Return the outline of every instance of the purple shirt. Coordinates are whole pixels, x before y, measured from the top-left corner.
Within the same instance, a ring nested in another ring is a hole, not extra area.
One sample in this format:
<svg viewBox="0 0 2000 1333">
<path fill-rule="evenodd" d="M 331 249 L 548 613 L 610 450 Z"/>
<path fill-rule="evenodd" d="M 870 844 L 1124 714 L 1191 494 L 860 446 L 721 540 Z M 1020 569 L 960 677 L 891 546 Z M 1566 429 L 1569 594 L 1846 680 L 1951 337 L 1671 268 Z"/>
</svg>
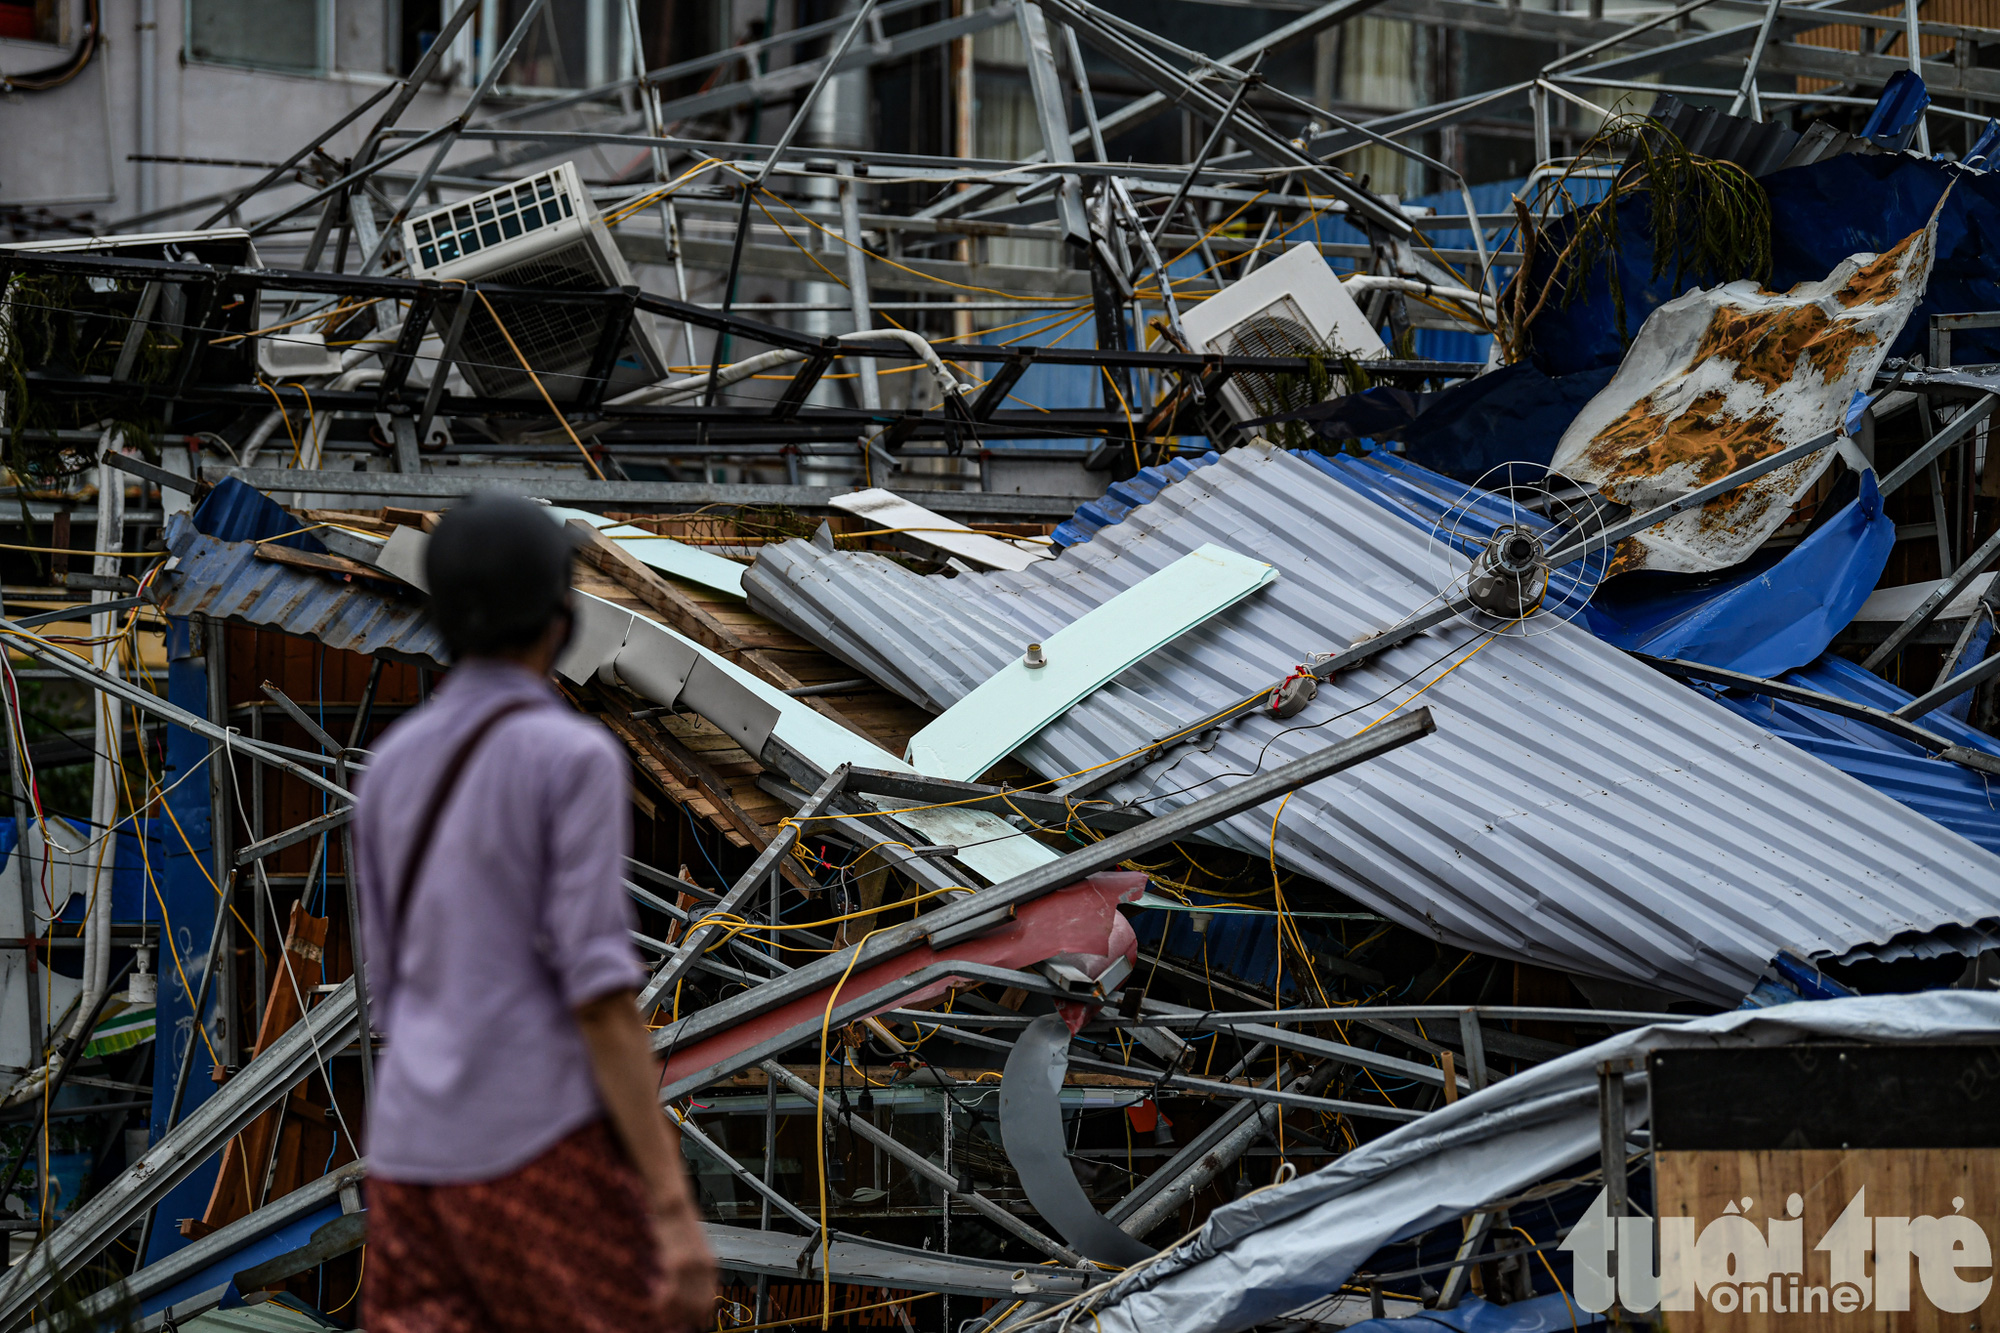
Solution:
<svg viewBox="0 0 2000 1333">
<path fill-rule="evenodd" d="M 372 1173 L 410 1183 L 486 1180 L 517 1169 L 603 1111 L 574 1010 L 576 1006 L 646 979 L 629 934 L 635 918 L 621 881 L 630 836 L 627 758 L 608 731 L 570 710 L 548 682 L 513 664 L 473 659 L 455 668 L 430 702 L 389 729 L 360 783 L 355 827 L 372 1021 L 388 1040 L 377 1074 L 366 1145 Z M 424 872 L 410 892 L 401 937 L 392 937 L 391 877 L 402 872 L 417 825 L 446 763 L 478 723 L 506 702 L 525 699 L 531 705 L 499 721 L 482 739 L 440 818 Z"/>
</svg>

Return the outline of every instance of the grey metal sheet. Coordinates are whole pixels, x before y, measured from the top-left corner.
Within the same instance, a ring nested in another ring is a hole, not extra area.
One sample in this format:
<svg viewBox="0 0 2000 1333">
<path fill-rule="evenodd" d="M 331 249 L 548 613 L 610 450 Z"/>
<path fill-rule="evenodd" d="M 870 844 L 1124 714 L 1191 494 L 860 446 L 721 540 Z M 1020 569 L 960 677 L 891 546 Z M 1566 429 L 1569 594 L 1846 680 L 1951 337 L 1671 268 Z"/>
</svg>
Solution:
<svg viewBox="0 0 2000 1333">
<path fill-rule="evenodd" d="M 836 1281 L 1017 1301 L 1033 1306 L 1081 1293 L 1091 1275 L 1073 1268 L 1016 1264 L 964 1256 L 929 1252 L 837 1232 L 830 1243 L 830 1264 Z M 818 1281 L 822 1271 L 817 1237 L 704 1223 L 705 1232 L 719 1267 L 728 1272 L 758 1274 L 795 1280 Z"/>
<path fill-rule="evenodd" d="M 1523 1072 L 1368 1143 L 1325 1168 L 1218 1208 L 1192 1237 L 1106 1281 L 1078 1306 L 1019 1314 L 999 1326 L 1010 1333 L 1059 1328 L 1123 1333 L 1237 1333 L 1335 1292 L 1382 1245 L 1450 1222 L 1597 1154 L 1600 1128 L 1598 1069 L 1605 1062 L 1630 1060 L 1641 1071 L 1651 1051 L 1838 1041 L 1950 1043 L 1989 1043 L 2000 1018 L 2000 996 L 1968 991 L 1941 991 L 1912 995 L 1855 998 L 1718 1014 L 1679 1025 L 1639 1028 Z M 1627 1079 L 1627 1129 L 1645 1122 L 1644 1075 Z"/>
<path fill-rule="evenodd" d="M 1285 810 L 1275 848 L 1281 866 L 1319 879 L 1441 943 L 1733 1004 L 1781 947 L 1817 959 L 1947 929 L 1956 942 L 2000 919 L 2000 859 L 1575 628 L 1559 625 L 1532 637 L 1498 639 L 1424 693 L 1440 724 L 1428 742 L 1297 793 Z M 797 541 L 767 549 L 744 582 L 751 603 L 917 703 L 946 708 L 1019 650 L 1207 541 L 1225 545 L 1278 566 L 1282 581 L 1152 655 L 1069 711 L 1018 753 L 1038 774 L 1062 775 L 1126 753 L 1283 675 L 1312 652 L 1336 649 L 1419 610 L 1443 579 L 1423 534 L 1321 471 L 1279 452 L 1244 448 L 1179 482 L 1088 543 L 1029 570 L 923 578 L 882 557 L 828 553 Z M 1212 751 L 1181 750 L 1111 789 L 1121 799 L 1164 793 L 1163 807 L 1195 799 L 1211 782 L 1285 762 L 1378 716 L 1478 643 L 1472 628 L 1454 624 L 1395 648 L 1322 688 L 1315 704 L 1285 724 L 1260 715 L 1224 731 Z M 1211 835 L 1256 855 L 1269 846 L 1273 810 L 1263 807 L 1214 828 Z"/>
<path fill-rule="evenodd" d="M 185 516 L 176 516 L 166 525 L 166 544 L 178 559 L 175 568 L 164 575 L 166 594 L 162 607 L 170 616 L 208 615 L 313 638 L 331 647 L 443 667 L 447 660 L 443 641 L 419 600 L 256 557 L 254 542 L 227 542 L 198 532 Z"/>
</svg>

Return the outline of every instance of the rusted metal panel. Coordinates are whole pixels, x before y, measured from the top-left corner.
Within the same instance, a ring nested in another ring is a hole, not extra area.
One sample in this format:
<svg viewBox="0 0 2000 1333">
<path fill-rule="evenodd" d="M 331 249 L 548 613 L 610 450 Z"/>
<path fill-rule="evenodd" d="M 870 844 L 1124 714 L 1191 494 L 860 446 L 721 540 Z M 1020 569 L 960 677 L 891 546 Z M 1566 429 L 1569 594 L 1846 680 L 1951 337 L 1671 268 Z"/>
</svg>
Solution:
<svg viewBox="0 0 2000 1333">
<path fill-rule="evenodd" d="M 1747 281 L 1688 293 L 1662 306 L 1647 319 L 1615 376 L 1565 431 L 1551 464 L 1554 469 L 1637 511 L 1653 508 L 1788 446 L 1837 427 L 1854 392 L 1867 388 L 1925 289 L 1935 250 L 1935 221 L 1882 255 L 1855 254 L 1824 279 L 1775 294 Z M 1610 572 L 1644 569 L 1695 572 L 1726 568 L 1748 557 L 1781 527 L 1832 460 L 1830 447 L 1622 542 Z"/>
</svg>

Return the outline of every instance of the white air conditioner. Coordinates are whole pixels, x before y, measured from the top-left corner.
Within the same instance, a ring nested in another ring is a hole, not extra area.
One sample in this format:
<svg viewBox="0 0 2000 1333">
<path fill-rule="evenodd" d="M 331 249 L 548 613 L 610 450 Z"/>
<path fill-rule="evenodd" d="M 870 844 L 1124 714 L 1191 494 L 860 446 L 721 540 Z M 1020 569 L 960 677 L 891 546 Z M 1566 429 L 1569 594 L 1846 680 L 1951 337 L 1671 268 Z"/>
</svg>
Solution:
<svg viewBox="0 0 2000 1333">
<path fill-rule="evenodd" d="M 632 275 L 571 161 L 547 171 L 409 219 L 403 226 L 403 242 L 413 276 L 557 290 L 593 290 L 632 285 Z M 553 399 L 566 402 L 581 395 L 609 313 L 591 306 L 496 300 L 506 335 L 480 304 L 467 320 L 455 361 L 475 393 L 486 397 L 539 398 L 507 338 L 508 333 Z M 646 312 L 636 312 L 611 374 L 606 397 L 658 382 L 668 371 Z M 449 313 L 441 308 L 432 321 L 442 335 L 449 324 Z"/>
<path fill-rule="evenodd" d="M 1362 360 L 1385 358 L 1389 350 L 1314 245 L 1300 244 L 1188 311 L 1181 321 L 1195 351 L 1237 356 L 1298 356 L 1317 351 L 1330 357 L 1337 373 L 1340 357 Z M 1290 389 L 1278 375 L 1238 373 L 1224 384 L 1220 396 L 1231 417 L 1240 422 L 1307 405 L 1299 389 Z"/>
</svg>

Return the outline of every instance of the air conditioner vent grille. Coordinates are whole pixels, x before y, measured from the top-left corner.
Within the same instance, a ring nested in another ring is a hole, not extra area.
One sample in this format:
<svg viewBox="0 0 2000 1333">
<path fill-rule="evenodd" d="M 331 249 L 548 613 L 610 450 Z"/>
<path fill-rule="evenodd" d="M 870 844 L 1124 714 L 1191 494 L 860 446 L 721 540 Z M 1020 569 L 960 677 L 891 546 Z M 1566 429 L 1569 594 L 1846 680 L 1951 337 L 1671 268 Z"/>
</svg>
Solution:
<svg viewBox="0 0 2000 1333">
<path fill-rule="evenodd" d="M 1228 330 L 1216 343 L 1225 355 L 1272 357 L 1295 357 L 1317 353 L 1325 356 L 1330 350 L 1314 333 L 1303 312 L 1288 297 L 1274 303 Z M 1310 405 L 1315 399 L 1307 376 L 1258 372 L 1235 375 L 1235 382 L 1261 415 L 1269 415 Z"/>
<path fill-rule="evenodd" d="M 560 400 L 576 396 L 603 335 L 604 321 L 602 311 L 581 305 L 495 298 L 494 305 L 514 341 L 551 395 Z M 462 334 L 461 368 L 482 396 L 513 397 L 534 394 L 534 387 L 504 335 L 483 309 L 475 309 Z M 608 285 L 589 244 L 580 242 L 493 273 L 488 280 L 496 285 L 584 291 Z"/>
</svg>

